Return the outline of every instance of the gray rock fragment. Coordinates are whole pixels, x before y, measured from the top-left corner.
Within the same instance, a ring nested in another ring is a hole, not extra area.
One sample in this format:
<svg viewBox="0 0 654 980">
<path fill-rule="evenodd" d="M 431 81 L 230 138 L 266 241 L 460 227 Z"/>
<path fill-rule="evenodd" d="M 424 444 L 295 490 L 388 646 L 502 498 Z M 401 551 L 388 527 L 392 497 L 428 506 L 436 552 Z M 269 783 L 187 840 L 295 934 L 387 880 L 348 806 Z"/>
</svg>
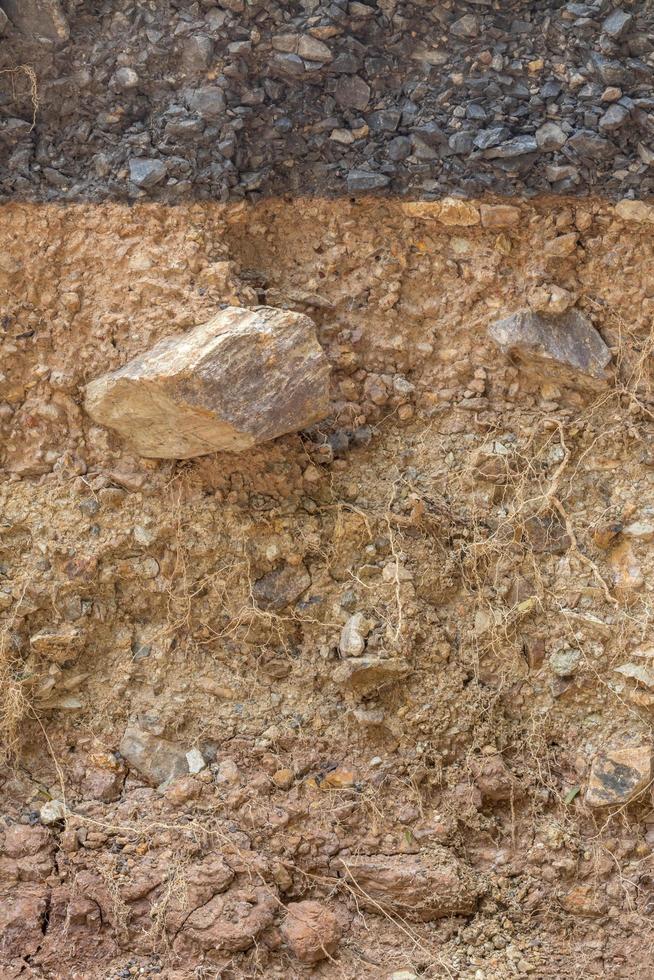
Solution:
<svg viewBox="0 0 654 980">
<path fill-rule="evenodd" d="M 186 753 L 186 758 L 189 772 L 192 774 L 196 774 L 202 771 L 206 768 L 206 762 L 201 752 L 196 747 Z"/>
<path fill-rule="evenodd" d="M 472 14 L 466 14 L 450 25 L 450 33 L 457 37 L 470 39 L 477 37 L 480 31 L 480 26 L 478 18 Z"/>
<path fill-rule="evenodd" d="M 217 86 L 204 86 L 187 93 L 186 100 L 189 109 L 207 120 L 216 120 L 220 118 L 224 112 L 226 107 L 226 102 L 223 90 Z"/>
<path fill-rule="evenodd" d="M 182 59 L 184 67 L 188 72 L 202 72 L 207 70 L 210 66 L 214 47 L 212 39 L 205 35 L 192 35 L 184 42 Z"/>
<path fill-rule="evenodd" d="M 567 181 L 573 184 L 578 182 L 580 174 L 577 168 L 570 165 L 548 165 L 545 169 L 545 176 L 548 181 L 552 183 L 557 183 L 561 181 Z"/>
<path fill-rule="evenodd" d="M 561 678 L 567 678 L 571 676 L 579 665 L 582 659 L 582 655 L 580 651 L 575 649 L 563 649 L 552 654 L 549 659 L 550 666 L 554 674 Z"/>
<path fill-rule="evenodd" d="M 472 151 L 474 144 L 474 135 L 470 132 L 459 132 L 451 135 L 447 144 L 454 154 L 467 154 Z M 389 156 L 394 159 L 390 152 L 389 147 Z M 400 140 L 402 137 L 398 137 Z"/>
<path fill-rule="evenodd" d="M 370 171 L 356 170 L 347 174 L 347 189 L 349 193 L 363 193 L 384 188 L 390 183 L 390 178 L 386 175 Z"/>
<path fill-rule="evenodd" d="M 370 97 L 370 86 L 361 78 L 357 75 L 343 76 L 338 80 L 334 93 L 337 103 L 343 107 L 352 108 L 363 110 L 367 107 Z"/>
<path fill-rule="evenodd" d="M 153 785 L 159 785 L 177 776 L 188 774 L 189 770 L 186 752 L 182 747 L 175 743 L 142 730 L 133 724 L 127 726 L 119 747 L 120 752 L 130 766 L 134 769 L 148 782 Z"/>
<path fill-rule="evenodd" d="M 139 77 L 136 71 L 129 67 L 120 67 L 114 74 L 112 78 L 112 83 L 115 88 L 122 92 L 126 92 L 131 91 L 137 88 L 139 83 Z"/>
<path fill-rule="evenodd" d="M 474 138 L 474 145 L 477 149 L 486 150 L 497 146 L 507 139 L 510 134 L 510 130 L 505 125 L 496 125 L 479 131 Z"/>
<path fill-rule="evenodd" d="M 397 128 L 400 122 L 401 114 L 399 110 L 389 109 L 372 112 L 368 117 L 368 123 L 372 132 L 394 132 Z"/>
<path fill-rule="evenodd" d="M 342 628 L 339 643 L 339 651 L 342 657 L 358 657 L 364 652 L 365 646 L 365 639 L 368 634 L 370 627 L 362 613 L 354 613 L 347 621 Z"/>
<path fill-rule="evenodd" d="M 615 668 L 615 672 L 635 681 L 639 685 L 645 688 L 654 689 L 654 671 L 649 667 L 629 662 L 621 665 Z"/>
<path fill-rule="evenodd" d="M 488 159 L 510 159 L 527 154 L 534 153 L 539 149 L 538 144 L 535 137 L 527 135 L 521 135 L 505 142 L 484 152 L 484 156 Z"/>
<path fill-rule="evenodd" d="M 3 0 L 2 7 L 14 26 L 23 34 L 54 41 L 67 41 L 70 35 L 69 25 L 59 0 Z"/>
<path fill-rule="evenodd" d="M 329 47 L 321 41 L 309 35 L 303 35 L 299 40 L 297 53 L 303 59 L 322 63 L 326 63 L 333 60 L 333 56 Z"/>
<path fill-rule="evenodd" d="M 603 23 L 603 31 L 611 37 L 618 40 L 627 30 L 633 22 L 633 15 L 621 9 L 617 9 L 612 12 Z"/>
<path fill-rule="evenodd" d="M 492 323 L 489 327 L 489 334 L 498 346 L 516 362 L 528 370 L 550 380 L 554 377 L 562 383 L 573 386 L 594 387 L 610 379 L 607 368 L 611 360 L 611 353 L 597 331 L 581 312 L 573 309 L 557 316 L 547 316 L 527 310 L 520 311 L 505 319 Z"/>
<path fill-rule="evenodd" d="M 605 159 L 613 154 L 613 147 L 610 141 L 600 136 L 591 130 L 579 130 L 569 139 L 566 145 L 568 149 L 572 150 L 580 157 L 592 159 L 596 158 Z"/>
<path fill-rule="evenodd" d="M 52 826 L 66 819 L 68 811 L 65 805 L 61 800 L 54 799 L 44 803 L 40 809 L 40 820 L 43 825 L 48 826 Z"/>
<path fill-rule="evenodd" d="M 405 136 L 397 136 L 388 144 L 388 156 L 393 162 L 398 162 L 407 158 L 411 152 L 411 140 Z"/>
<path fill-rule="evenodd" d="M 543 124 L 536 132 L 536 141 L 539 149 L 543 152 L 552 152 L 558 150 L 565 144 L 567 137 L 559 125 L 551 121 Z"/>
<path fill-rule="evenodd" d="M 301 76 L 305 74 L 305 66 L 303 60 L 297 54 L 291 53 L 280 53 L 275 55 L 272 66 L 276 67 L 280 74 L 292 76 Z"/>
<path fill-rule="evenodd" d="M 156 159 L 136 158 L 132 158 L 129 162 L 129 173 L 130 181 L 141 189 L 147 190 L 155 186 L 165 178 L 167 172 L 165 162 Z"/>
<path fill-rule="evenodd" d="M 313 322 L 302 314 L 265 307 L 250 309 L 228 307 L 207 323 L 198 326 L 181 336 L 164 340 L 120 369 L 91 382 L 86 389 L 86 409 L 94 420 L 120 433 L 140 455 L 151 458 L 187 458 L 219 451 L 242 451 L 256 444 L 305 427 L 323 418 L 328 412 L 330 366 L 318 342 Z"/>
<path fill-rule="evenodd" d="M 265 575 L 255 582 L 252 591 L 253 597 L 258 606 L 265 609 L 280 610 L 297 601 L 311 584 L 311 579 L 304 564 L 296 565 L 284 564 Z"/>
<path fill-rule="evenodd" d="M 585 797 L 586 804 L 594 808 L 628 803 L 650 786 L 652 771 L 652 744 L 647 742 L 615 749 L 608 749 L 598 754 L 593 761 Z"/>
<path fill-rule="evenodd" d="M 599 121 L 599 128 L 605 132 L 613 132 L 621 128 L 626 122 L 630 115 L 629 110 L 624 106 L 617 104 L 612 104 L 602 116 Z"/>
</svg>

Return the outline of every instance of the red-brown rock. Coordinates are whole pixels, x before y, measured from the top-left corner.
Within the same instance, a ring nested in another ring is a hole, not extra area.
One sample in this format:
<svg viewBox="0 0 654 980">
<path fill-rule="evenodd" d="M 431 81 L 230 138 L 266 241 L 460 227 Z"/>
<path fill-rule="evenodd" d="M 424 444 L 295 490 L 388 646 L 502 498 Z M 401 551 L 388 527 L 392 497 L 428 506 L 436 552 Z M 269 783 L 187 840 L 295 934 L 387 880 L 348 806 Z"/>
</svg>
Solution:
<svg viewBox="0 0 654 980">
<path fill-rule="evenodd" d="M 0 847 L 0 881 L 14 881 L 37 882 L 44 880 L 53 870 L 53 855 L 54 847 L 52 835 L 42 826 L 19 825 L 6 828 L 3 841 Z"/>
<path fill-rule="evenodd" d="M 43 924 L 46 913 L 48 888 L 32 885 L 8 892 L 0 892 L 0 963 L 7 963 L 7 959 L 14 956 L 27 957 L 35 954 L 43 940 Z"/>
<path fill-rule="evenodd" d="M 410 855 L 382 855 L 366 856 L 360 855 L 337 859 L 334 864 L 335 871 L 348 879 L 354 886 L 358 901 L 365 908 L 377 913 L 382 910 L 418 921 L 428 921 L 452 915 L 473 913 L 481 890 L 471 871 L 446 847 L 434 846 L 425 857 Z"/>
<path fill-rule="evenodd" d="M 215 895 L 210 901 L 193 911 L 186 919 L 174 945 L 174 949 L 178 956 L 213 960 L 247 949 L 254 944 L 259 934 L 273 923 L 278 903 L 270 889 L 261 887 L 242 889 L 231 889 L 223 894 Z"/>
<path fill-rule="evenodd" d="M 288 914 L 281 928 L 282 935 L 296 958 L 307 963 L 314 963 L 335 953 L 342 934 L 341 926 L 336 916 L 327 906 L 320 902 L 309 900 L 288 904 Z"/>
</svg>

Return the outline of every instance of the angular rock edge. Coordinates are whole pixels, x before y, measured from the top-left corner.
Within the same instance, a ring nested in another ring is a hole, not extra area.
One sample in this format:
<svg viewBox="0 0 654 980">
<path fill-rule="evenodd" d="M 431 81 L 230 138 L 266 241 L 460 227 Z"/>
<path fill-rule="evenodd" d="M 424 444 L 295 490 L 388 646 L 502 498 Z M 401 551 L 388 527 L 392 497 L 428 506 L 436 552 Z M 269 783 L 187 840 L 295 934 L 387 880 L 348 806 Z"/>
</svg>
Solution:
<svg viewBox="0 0 654 980">
<path fill-rule="evenodd" d="M 519 311 L 504 319 L 491 323 L 488 328 L 489 335 L 499 348 L 520 366 L 549 380 L 556 380 L 568 385 L 594 388 L 610 381 L 610 373 L 607 369 L 612 359 L 611 352 L 594 326 L 580 311 L 573 309 L 558 315 L 543 315 L 527 309 Z"/>
<path fill-rule="evenodd" d="M 266 307 L 247 308 L 227 307 L 208 322 L 195 327 L 182 336 L 164 340 L 115 371 L 87 384 L 84 408 L 95 421 L 118 432 L 141 456 L 152 458 L 184 459 L 220 451 L 241 452 L 261 442 L 307 427 L 328 414 L 330 365 L 317 339 L 314 322 L 303 314 Z"/>
</svg>

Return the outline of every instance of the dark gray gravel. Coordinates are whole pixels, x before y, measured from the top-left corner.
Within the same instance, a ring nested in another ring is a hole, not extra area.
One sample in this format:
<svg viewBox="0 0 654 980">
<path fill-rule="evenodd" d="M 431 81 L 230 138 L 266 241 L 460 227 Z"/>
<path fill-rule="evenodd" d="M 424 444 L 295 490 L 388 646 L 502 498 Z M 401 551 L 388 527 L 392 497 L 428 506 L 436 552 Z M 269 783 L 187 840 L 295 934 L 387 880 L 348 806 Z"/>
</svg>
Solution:
<svg viewBox="0 0 654 980">
<path fill-rule="evenodd" d="M 0 0 L 0 69 L 31 65 L 37 78 L 39 105 L 34 129 L 26 72 L 0 73 L 0 196 L 44 200 L 158 199 L 173 202 L 194 198 L 225 201 L 271 194 L 410 193 L 414 196 L 559 193 L 644 197 L 654 194 L 654 3 L 650 0 L 596 0 L 582 4 L 557 0 L 383 0 L 349 3 L 345 0 L 156 0 Z"/>
</svg>

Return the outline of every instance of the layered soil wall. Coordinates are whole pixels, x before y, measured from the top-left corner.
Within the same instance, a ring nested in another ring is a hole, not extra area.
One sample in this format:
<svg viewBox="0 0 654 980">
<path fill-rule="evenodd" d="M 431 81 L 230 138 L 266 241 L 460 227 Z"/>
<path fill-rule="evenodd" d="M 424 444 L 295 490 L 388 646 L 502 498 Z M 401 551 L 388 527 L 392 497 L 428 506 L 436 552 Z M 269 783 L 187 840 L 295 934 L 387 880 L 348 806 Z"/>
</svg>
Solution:
<svg viewBox="0 0 654 980">
<path fill-rule="evenodd" d="M 103 980 L 142 976 L 177 980 L 311 977 L 387 980 L 645 977 L 652 975 L 654 687 L 653 615 L 654 463 L 652 432 L 654 9 L 650 0 L 448 0 L 115 2 L 0 0 L 0 975 L 9 978 Z M 236 359 L 183 360 L 197 330 L 228 308 L 220 323 L 276 326 L 287 346 L 253 327 L 252 362 L 242 332 Z M 156 457 L 158 432 L 168 433 L 167 453 L 211 438 L 249 447 L 260 433 L 289 433 L 239 452 L 214 452 L 183 460 Z M 106 376 L 134 360 L 128 386 Z"/>
<path fill-rule="evenodd" d="M 4 765 L 0 788 L 1 963 L 5 977 L 447 977 L 647 977 L 651 961 L 653 812 L 650 793 L 654 675 L 651 666 L 653 491 L 651 349 L 654 290 L 649 210 L 564 198 L 419 202 L 308 198 L 231 205 L 9 204 L 0 211 L 1 362 L 0 655 Z M 332 368 L 330 415 L 321 424 L 241 454 L 220 453 L 184 462 L 145 460 L 83 411 L 84 385 L 168 336 L 181 334 L 225 305 L 281 307 L 310 315 Z M 508 356 L 488 334 L 489 325 L 520 310 L 558 315 L 576 309 L 609 349 L 611 365 L 598 384 L 558 364 Z"/>
</svg>

